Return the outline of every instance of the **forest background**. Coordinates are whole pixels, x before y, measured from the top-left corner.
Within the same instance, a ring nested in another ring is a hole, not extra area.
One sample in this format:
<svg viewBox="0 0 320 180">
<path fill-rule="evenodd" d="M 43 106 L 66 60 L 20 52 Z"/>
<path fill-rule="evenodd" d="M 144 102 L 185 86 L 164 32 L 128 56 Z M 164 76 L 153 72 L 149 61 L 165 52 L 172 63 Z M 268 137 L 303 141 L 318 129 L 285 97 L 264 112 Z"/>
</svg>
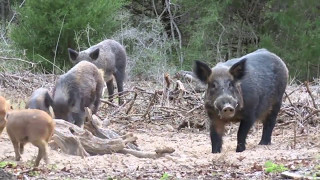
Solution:
<svg viewBox="0 0 320 180">
<path fill-rule="evenodd" d="M 174 73 L 180 70 L 186 70 L 190 71 L 194 60 L 203 60 L 212 66 L 219 62 L 244 55 L 259 48 L 266 48 L 280 56 L 287 64 L 292 79 L 301 81 L 317 79 L 320 74 L 320 1 L 316 0 L 176 0 L 98 0 L 91 1 L 83 0 L 39 0 L 0 0 L 1 25 L 0 30 L 0 57 L 13 63 L 6 63 L 6 70 L 20 62 L 34 65 L 25 67 L 37 71 L 59 74 L 68 70 L 71 66 L 68 57 L 67 47 L 79 50 L 83 50 L 107 38 L 115 39 L 125 45 L 128 55 L 128 73 L 131 78 L 137 78 L 147 80 L 160 80 L 165 72 Z"/>
</svg>

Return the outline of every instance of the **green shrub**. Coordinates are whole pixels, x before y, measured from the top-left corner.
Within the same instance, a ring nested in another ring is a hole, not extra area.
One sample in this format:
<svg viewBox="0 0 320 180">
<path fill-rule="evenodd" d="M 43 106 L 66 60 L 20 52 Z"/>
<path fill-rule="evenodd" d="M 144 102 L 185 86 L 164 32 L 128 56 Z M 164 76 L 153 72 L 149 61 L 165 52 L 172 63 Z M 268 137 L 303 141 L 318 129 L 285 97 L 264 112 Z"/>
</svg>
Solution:
<svg viewBox="0 0 320 180">
<path fill-rule="evenodd" d="M 172 61 L 172 57 L 174 56 L 172 52 L 174 43 L 168 37 L 165 32 L 163 24 L 159 20 L 145 17 L 140 20 L 138 25 L 131 25 L 130 20 L 131 14 L 127 12 L 123 12 L 121 19 L 123 26 L 112 38 L 122 43 L 126 46 L 126 50 L 129 57 L 128 61 L 127 72 L 129 76 L 129 79 L 140 78 L 146 80 L 155 80 L 162 83 L 164 73 L 172 74 L 176 71 L 176 67 Z"/>
<path fill-rule="evenodd" d="M 114 20 L 115 17 L 118 11 L 126 2 L 125 0 L 97 0 L 93 1 L 79 0 L 71 0 L 67 1 L 63 0 L 40 0 L 29 0 L 20 8 L 17 7 L 18 17 L 18 22 L 11 27 L 10 28 L 10 36 L 15 43 L 20 47 L 27 50 L 27 54 L 28 58 L 36 62 L 42 62 L 48 70 L 51 70 L 52 62 L 56 59 L 55 63 L 61 67 L 69 64 L 67 50 L 68 47 L 77 48 L 87 47 L 98 42 L 99 41 L 110 35 L 119 28 L 119 22 Z M 57 51 L 56 50 L 56 45 L 59 40 Z M 51 63 L 44 60 L 44 59 L 48 59 Z"/>
</svg>

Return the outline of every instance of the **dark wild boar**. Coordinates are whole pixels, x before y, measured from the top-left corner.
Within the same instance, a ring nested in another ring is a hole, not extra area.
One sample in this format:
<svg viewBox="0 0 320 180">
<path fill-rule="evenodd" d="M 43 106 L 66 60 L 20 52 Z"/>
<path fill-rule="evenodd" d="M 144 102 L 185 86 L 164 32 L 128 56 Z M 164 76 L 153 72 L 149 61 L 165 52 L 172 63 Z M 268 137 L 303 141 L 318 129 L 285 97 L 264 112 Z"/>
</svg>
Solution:
<svg viewBox="0 0 320 180">
<path fill-rule="evenodd" d="M 260 145 L 267 145 L 271 143 L 271 135 L 276 122 L 276 118 L 281 106 L 282 98 L 286 88 L 288 76 L 288 71 L 283 61 L 276 55 L 265 49 L 260 49 L 240 58 L 232 59 L 223 63 L 219 63 L 211 69 L 204 63 L 200 61 L 195 61 L 195 65 L 193 71 L 200 80 L 208 85 L 204 101 L 206 110 L 209 117 L 211 144 L 212 142 L 212 153 L 216 153 L 221 152 L 222 142 L 222 137 L 224 133 L 225 124 L 232 122 L 240 122 L 240 126 L 237 135 L 237 145 L 236 152 L 241 152 L 245 150 L 246 138 L 249 131 L 255 121 L 260 120 L 263 122 L 263 130 Z"/>
<path fill-rule="evenodd" d="M 19 161 L 24 150 L 24 145 L 29 142 L 31 143 L 39 149 L 37 157 L 34 165 L 36 168 L 39 164 L 42 157 L 48 164 L 48 142 L 53 134 L 55 125 L 55 123 L 52 118 L 49 114 L 41 110 L 35 109 L 27 109 L 25 110 L 16 110 L 10 111 L 7 115 L 7 132 L 12 142 L 14 148 L 15 154 L 15 160 Z"/>
<path fill-rule="evenodd" d="M 4 97 L 0 96 L 0 136 L 2 132 L 6 125 L 7 120 L 6 119 L 6 115 L 8 111 L 12 109 L 9 103 Z"/>
<path fill-rule="evenodd" d="M 69 57 L 72 63 L 75 64 L 83 60 L 88 61 L 96 65 L 100 69 L 101 69 L 105 72 L 104 76 L 107 86 L 109 97 L 111 100 L 114 93 L 113 77 L 115 77 L 119 94 L 120 96 L 123 91 L 123 83 L 125 78 L 126 60 L 126 53 L 125 49 L 121 44 L 114 40 L 107 39 L 83 51 L 78 52 L 68 47 Z M 120 105 L 122 102 L 120 99 Z"/>
<path fill-rule="evenodd" d="M 26 109 L 37 109 L 42 110 L 46 112 L 54 118 L 54 116 L 52 112 L 50 110 L 50 105 L 52 108 L 53 101 L 49 93 L 48 89 L 44 88 L 39 88 L 33 92 L 26 105 Z"/>
<path fill-rule="evenodd" d="M 80 127 L 84 124 L 85 116 L 85 107 L 89 107 L 92 111 L 93 114 L 97 113 L 104 84 L 103 75 L 98 69 L 95 65 L 87 61 L 81 61 L 66 73 L 60 76 L 56 83 L 53 94 L 53 107 L 55 118 L 59 119 L 63 119 Z"/>
</svg>

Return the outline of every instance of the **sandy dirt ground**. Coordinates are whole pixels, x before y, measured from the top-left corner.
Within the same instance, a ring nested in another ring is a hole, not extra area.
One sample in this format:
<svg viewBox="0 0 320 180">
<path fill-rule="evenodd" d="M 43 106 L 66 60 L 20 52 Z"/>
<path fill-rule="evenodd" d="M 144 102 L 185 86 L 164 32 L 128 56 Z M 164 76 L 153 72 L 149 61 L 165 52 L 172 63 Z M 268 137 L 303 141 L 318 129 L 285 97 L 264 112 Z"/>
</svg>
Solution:
<svg viewBox="0 0 320 180">
<path fill-rule="evenodd" d="M 247 138 L 247 142 L 246 151 L 239 153 L 235 153 L 236 145 L 236 136 L 239 124 L 232 124 L 227 126 L 225 135 L 223 139 L 224 143 L 222 152 L 218 154 L 211 154 L 211 144 L 208 131 L 194 128 L 186 128 L 178 130 L 179 123 L 175 119 L 157 120 L 119 120 L 113 119 L 108 127 L 113 130 L 122 134 L 127 132 L 131 132 L 138 137 L 137 144 L 142 151 L 153 151 L 158 147 L 171 147 L 175 149 L 174 153 L 157 159 L 139 158 L 133 156 L 117 153 L 93 156 L 82 158 L 78 156 L 73 156 L 51 149 L 49 153 L 50 164 L 45 164 L 42 160 L 38 169 L 33 169 L 32 166 L 38 150 L 31 144 L 27 144 L 25 148 L 25 152 L 22 156 L 22 161 L 18 162 L 14 161 L 14 153 L 12 145 L 5 130 L 0 136 L 0 168 L 15 175 L 19 179 L 129 179 L 160 179 L 164 180 L 173 179 L 286 179 L 278 173 L 268 173 L 265 168 L 265 164 L 268 160 L 278 165 L 283 164 L 288 170 L 301 172 L 305 175 L 310 175 L 316 177 L 320 170 L 320 127 L 319 123 L 313 125 L 306 123 L 296 128 L 295 118 L 291 119 L 280 119 L 273 132 L 272 145 L 264 146 L 257 144 L 260 140 L 262 132 L 262 123 L 256 123 Z M 21 92 L 16 96 L 7 90 L 7 94 L 11 93 L 10 98 L 17 97 L 21 97 Z M 292 95 L 296 97 L 300 95 Z M 305 94 L 302 96 L 309 96 Z"/>
<path fill-rule="evenodd" d="M 26 146 L 22 162 L 17 162 L 18 167 L 14 168 L 7 167 L 6 170 L 20 176 L 26 176 L 32 179 L 41 177 L 51 179 L 105 179 L 109 178 L 126 179 L 160 179 L 166 173 L 173 179 L 267 179 L 280 178 L 279 174 L 268 173 L 264 172 L 264 163 L 269 160 L 275 163 L 283 164 L 291 169 L 295 169 L 302 167 L 311 169 L 319 163 L 319 159 L 320 139 L 319 134 L 298 135 L 295 149 L 292 129 L 287 127 L 286 128 L 276 127 L 273 138 L 273 144 L 269 146 L 265 146 L 257 145 L 260 139 L 261 131 L 261 125 L 257 124 L 248 137 L 247 142 L 247 150 L 240 153 L 235 153 L 236 141 L 236 132 L 237 126 L 233 124 L 230 134 L 224 137 L 223 151 L 219 154 L 212 154 L 208 132 L 191 132 L 196 130 L 192 129 L 180 131 L 169 129 L 167 125 L 163 125 L 147 124 L 142 122 L 136 123 L 136 129 L 128 129 L 128 131 L 135 133 L 138 138 L 137 143 L 142 150 L 148 150 L 153 151 L 155 147 L 164 146 L 172 147 L 176 150 L 173 154 L 157 159 L 143 159 L 135 157 L 131 155 L 125 155 L 116 153 L 108 155 L 100 155 L 82 158 L 77 156 L 70 156 L 54 150 L 50 150 L 50 164 L 48 165 L 42 162 L 38 171 L 30 171 L 32 163 L 38 150 L 30 144 Z M 12 145 L 5 131 L 1 136 L 0 141 L 0 161 L 7 161 L 14 162 L 14 154 Z M 115 129 L 121 125 L 111 125 Z M 320 132 L 318 128 L 316 132 Z"/>
</svg>

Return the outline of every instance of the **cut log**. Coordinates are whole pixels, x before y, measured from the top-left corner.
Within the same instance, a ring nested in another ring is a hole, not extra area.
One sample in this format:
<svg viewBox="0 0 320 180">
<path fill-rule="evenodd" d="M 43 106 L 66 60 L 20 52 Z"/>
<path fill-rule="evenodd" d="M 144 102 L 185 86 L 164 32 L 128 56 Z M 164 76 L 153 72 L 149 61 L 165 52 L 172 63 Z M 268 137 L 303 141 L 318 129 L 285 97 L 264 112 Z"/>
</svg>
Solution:
<svg viewBox="0 0 320 180">
<path fill-rule="evenodd" d="M 87 130 L 82 129 L 75 125 L 63 120 L 55 119 L 56 125 L 55 132 L 53 138 L 52 138 L 54 142 L 52 146 L 58 146 L 64 153 L 74 155 L 78 155 L 84 157 L 84 156 L 102 154 L 110 154 L 116 152 L 125 148 L 127 143 L 131 142 L 136 141 L 136 137 L 131 134 L 121 137 L 114 139 L 102 139 L 98 137 L 92 135 L 92 133 Z"/>
<path fill-rule="evenodd" d="M 79 127 L 66 121 L 58 119 L 55 119 L 56 125 L 54 134 L 52 138 L 53 142 L 50 143 L 50 146 L 54 149 L 60 148 L 62 152 L 66 153 L 66 154 L 82 156 L 83 157 L 91 155 L 95 155 L 110 154 L 116 152 L 126 154 L 131 154 L 137 157 L 142 158 L 157 158 L 162 157 L 169 153 L 173 153 L 175 149 L 171 148 L 165 147 L 155 150 L 155 152 L 144 152 L 139 150 L 136 145 L 132 144 L 137 141 L 137 137 L 132 134 L 134 133 L 128 133 L 125 135 L 121 136 L 114 132 L 108 129 L 101 128 L 101 121 L 98 117 L 94 115 L 92 116 L 89 108 L 86 108 L 87 117 L 84 125 L 85 129 Z"/>
</svg>

